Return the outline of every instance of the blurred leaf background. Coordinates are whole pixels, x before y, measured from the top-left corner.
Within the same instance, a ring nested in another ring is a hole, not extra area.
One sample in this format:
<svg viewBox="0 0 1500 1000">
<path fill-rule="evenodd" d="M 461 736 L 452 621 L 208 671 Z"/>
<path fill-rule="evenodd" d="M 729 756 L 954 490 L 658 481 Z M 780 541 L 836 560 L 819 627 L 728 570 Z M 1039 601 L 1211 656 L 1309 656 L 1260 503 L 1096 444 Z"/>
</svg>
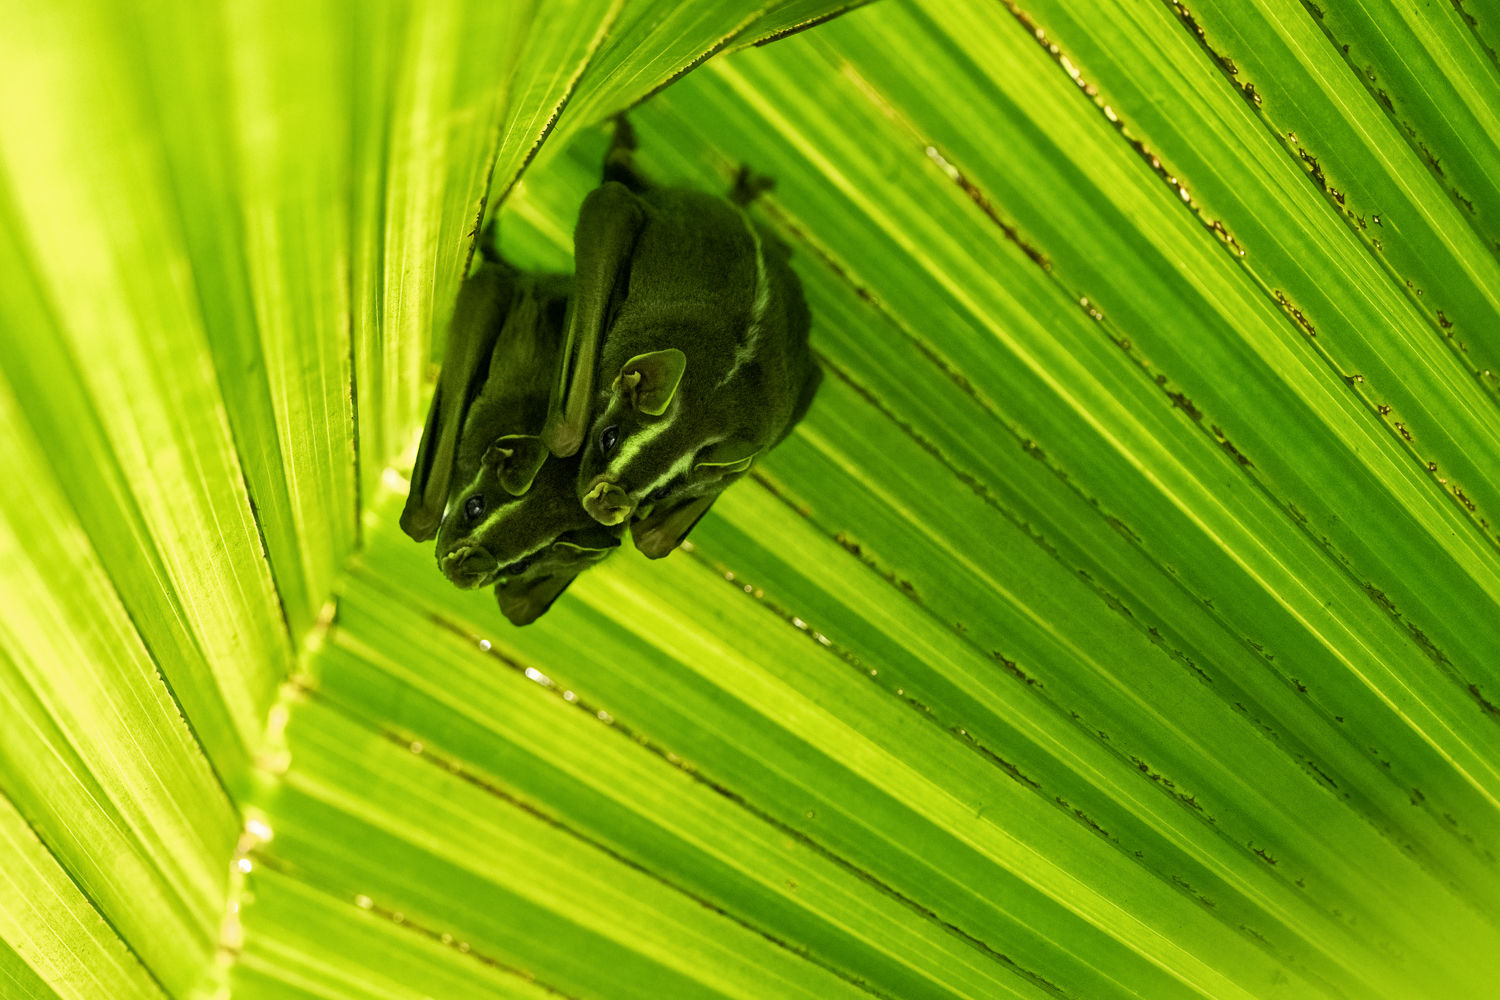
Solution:
<svg viewBox="0 0 1500 1000">
<path fill-rule="evenodd" d="M 1480 3 L 1095 0 L 886 0 L 845 14 L 846 3 L 251 1 L 228 4 L 6 0 L 0 59 L 0 989 L 5 998 L 915 997 L 1490 997 L 1500 970 L 1500 352 L 1500 12 Z M 624 553 L 582 578 L 536 626 L 511 629 L 488 595 L 454 591 L 394 525 L 449 309 L 485 216 L 496 215 L 505 255 L 527 267 L 570 270 L 572 225 L 607 142 L 606 117 L 632 106 L 643 168 L 664 181 L 723 191 L 741 162 L 779 181 L 755 210 L 794 246 L 827 379 L 807 421 L 665 561 Z"/>
</svg>

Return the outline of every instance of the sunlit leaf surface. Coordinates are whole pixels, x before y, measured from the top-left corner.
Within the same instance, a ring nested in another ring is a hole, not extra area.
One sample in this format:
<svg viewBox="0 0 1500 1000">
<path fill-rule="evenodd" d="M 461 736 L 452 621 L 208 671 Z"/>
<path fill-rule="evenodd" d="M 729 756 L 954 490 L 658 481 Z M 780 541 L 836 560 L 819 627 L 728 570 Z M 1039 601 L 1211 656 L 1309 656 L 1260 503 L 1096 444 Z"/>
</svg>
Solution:
<svg viewBox="0 0 1500 1000">
<path fill-rule="evenodd" d="M 1482 998 L 1500 973 L 1500 117 L 1495 12 L 1480 6 L 1092 0 L 836 3 L 238 4 L 149 11 L 101 2 L 15 5 L 0 38 L 0 435 L 0 993 L 7 997 L 1143 997 Z M 511 628 L 489 594 L 456 591 L 396 526 L 413 442 L 477 228 L 496 218 L 504 254 L 526 267 L 569 270 L 578 204 L 597 182 L 611 115 L 632 105 L 642 169 L 664 182 L 723 192 L 742 163 L 778 182 L 752 209 L 794 247 L 825 383 L 809 417 L 663 561 L 625 551 L 578 580 L 539 623 Z"/>
</svg>

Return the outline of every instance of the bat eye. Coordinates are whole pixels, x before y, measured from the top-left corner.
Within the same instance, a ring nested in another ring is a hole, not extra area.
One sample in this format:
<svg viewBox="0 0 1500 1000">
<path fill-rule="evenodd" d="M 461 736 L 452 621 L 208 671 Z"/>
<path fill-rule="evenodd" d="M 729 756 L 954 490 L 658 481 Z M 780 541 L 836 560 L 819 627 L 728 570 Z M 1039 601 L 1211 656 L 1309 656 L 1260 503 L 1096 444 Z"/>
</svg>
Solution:
<svg viewBox="0 0 1500 1000">
<path fill-rule="evenodd" d="M 464 510 L 467 517 L 471 520 L 476 519 L 482 515 L 486 507 L 484 495 L 477 494 L 465 500 Z"/>
<path fill-rule="evenodd" d="M 508 565 L 502 569 L 502 574 L 506 576 L 515 576 L 525 572 L 530 565 L 530 560 L 521 560 Z"/>
<path fill-rule="evenodd" d="M 675 484 L 669 484 L 649 494 L 649 500 L 654 501 L 659 501 L 665 499 L 675 492 L 676 488 Z"/>
<path fill-rule="evenodd" d="M 611 425 L 603 430 L 600 436 L 600 446 L 603 454 L 607 455 L 611 453 L 618 442 L 619 436 L 619 430 L 617 425 Z"/>
</svg>

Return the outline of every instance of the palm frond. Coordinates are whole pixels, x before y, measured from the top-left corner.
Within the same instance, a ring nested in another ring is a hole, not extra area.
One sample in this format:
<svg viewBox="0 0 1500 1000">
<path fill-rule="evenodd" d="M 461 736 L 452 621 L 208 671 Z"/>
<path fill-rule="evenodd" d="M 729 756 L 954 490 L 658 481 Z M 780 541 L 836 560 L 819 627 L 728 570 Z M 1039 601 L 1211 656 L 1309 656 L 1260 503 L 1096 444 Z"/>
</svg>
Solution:
<svg viewBox="0 0 1500 1000">
<path fill-rule="evenodd" d="M 465 997 L 1483 997 L 1500 969 L 1500 707 L 1500 496 L 1500 253 L 1495 26 L 1466 6 L 1328 8 L 1290 0 L 1186 6 L 1142 0 L 872 4 L 695 4 L 617 2 L 522 5 L 260 4 L 145 14 L 110 4 L 25 9 L 0 42 L 0 318 L 0 432 L 7 442 L 0 520 L 0 969 L 8 996 Z M 808 419 L 664 561 L 624 553 L 582 577 L 537 625 L 512 629 L 489 596 L 455 591 L 396 527 L 409 452 L 452 301 L 483 220 L 495 216 L 506 256 L 531 268 L 569 269 L 577 206 L 597 181 L 608 116 L 631 106 L 643 170 L 666 182 L 723 191 L 741 163 L 778 180 L 753 210 L 794 247 L 826 380 Z"/>
</svg>

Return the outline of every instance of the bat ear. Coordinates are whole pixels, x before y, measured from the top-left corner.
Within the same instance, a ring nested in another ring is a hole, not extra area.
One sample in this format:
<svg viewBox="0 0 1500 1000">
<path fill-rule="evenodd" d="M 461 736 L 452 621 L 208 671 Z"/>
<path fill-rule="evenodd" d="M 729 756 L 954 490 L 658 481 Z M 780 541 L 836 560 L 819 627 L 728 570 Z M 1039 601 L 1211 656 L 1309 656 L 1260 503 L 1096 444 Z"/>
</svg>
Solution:
<svg viewBox="0 0 1500 1000">
<path fill-rule="evenodd" d="M 507 435 L 499 438 L 486 450 L 482 460 L 484 465 L 496 471 L 501 487 L 514 496 L 520 496 L 527 492 L 549 454 L 548 450 L 540 437 L 532 435 Z"/>
<path fill-rule="evenodd" d="M 529 625 L 546 612 L 560 595 L 568 588 L 576 577 L 577 573 L 563 573 L 542 578 L 528 586 L 517 583 L 497 584 L 495 591 L 500 610 L 514 626 Z"/>
<path fill-rule="evenodd" d="M 668 511 L 656 512 L 632 524 L 630 529 L 636 548 L 649 558 L 654 559 L 662 558 L 678 547 L 717 498 L 717 493 L 692 500 Z"/>
<path fill-rule="evenodd" d="M 701 471 L 708 475 L 722 476 L 747 470 L 762 449 L 753 442 L 742 440 L 729 440 L 713 445 L 698 454 L 693 471 Z"/>
<path fill-rule="evenodd" d="M 566 537 L 559 538 L 552 546 L 553 551 L 560 557 L 577 562 L 598 563 L 620 546 L 620 540 L 623 530 L 595 524 L 589 528 L 569 532 Z"/>
<path fill-rule="evenodd" d="M 686 367 L 686 357 L 682 351 L 672 348 L 633 357 L 624 365 L 611 387 L 612 392 L 626 394 L 634 408 L 647 415 L 658 416 L 665 412 L 683 377 Z"/>
</svg>

